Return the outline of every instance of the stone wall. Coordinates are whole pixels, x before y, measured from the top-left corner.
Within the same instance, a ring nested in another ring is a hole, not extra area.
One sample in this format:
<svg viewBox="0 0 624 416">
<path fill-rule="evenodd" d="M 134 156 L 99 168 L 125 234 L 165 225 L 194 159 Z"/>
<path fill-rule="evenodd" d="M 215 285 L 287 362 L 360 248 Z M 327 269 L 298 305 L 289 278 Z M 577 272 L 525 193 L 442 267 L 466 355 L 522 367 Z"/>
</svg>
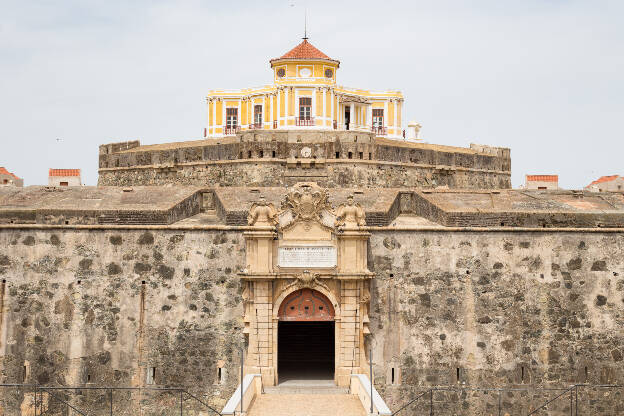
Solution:
<svg viewBox="0 0 624 416">
<path fill-rule="evenodd" d="M 241 133 L 237 137 L 149 146 L 138 146 L 138 141 L 100 145 L 99 168 L 99 185 L 114 186 L 177 184 L 211 186 L 217 183 L 221 186 L 278 186 L 291 185 L 301 181 L 317 181 L 321 186 L 332 187 L 356 186 L 367 187 L 429 187 L 444 186 L 469 189 L 510 189 L 511 159 L 509 149 L 478 146 L 470 149 L 410 143 L 376 138 L 369 132 L 281 131 L 266 133 L 257 131 Z M 304 148 L 309 149 L 310 154 L 305 156 Z"/>
<path fill-rule="evenodd" d="M 0 251 L 0 274 L 3 298 L 0 334 L 0 382 L 52 385 L 137 386 L 145 384 L 145 372 L 155 366 L 155 384 L 184 386 L 212 404 L 223 405 L 235 388 L 242 335 L 242 311 L 238 271 L 244 266 L 243 237 L 239 233 L 121 230 L 56 230 L 50 231 L 4 230 L 0 232 L 1 245 L 10 249 Z M 73 396 L 72 403 L 95 414 L 108 406 L 106 392 L 94 395 Z M 0 395 L 0 414 L 16 414 L 25 396 L 6 393 Z M 116 392 L 118 414 L 133 415 L 139 399 Z M 143 400 L 145 409 L 158 409 L 166 395 Z M 220 381 L 218 366 L 223 367 Z M 24 365 L 29 368 L 24 378 Z"/>
<path fill-rule="evenodd" d="M 371 270 L 377 274 L 371 307 L 371 324 L 373 355 L 376 371 L 375 382 L 394 410 L 425 386 L 466 386 L 531 388 L 537 385 L 565 386 L 576 383 L 615 384 L 624 382 L 624 238 L 622 234 L 597 233 L 499 232 L 376 232 L 372 234 L 369 260 Z M 470 391 L 462 393 L 436 393 L 435 404 L 438 410 L 447 409 L 441 414 L 496 414 L 497 394 Z M 624 390 L 583 391 L 579 414 L 617 414 L 624 411 Z M 503 394 L 503 414 L 527 414 L 531 406 L 555 396 L 554 392 L 528 391 Z M 568 394 L 564 401 L 550 407 L 564 410 L 570 404 Z M 428 409 L 429 396 L 412 411 Z M 599 405 L 613 413 L 598 413 Z M 396 384 L 390 383 L 394 367 Z"/>
<path fill-rule="evenodd" d="M 369 268 L 377 274 L 373 280 L 369 347 L 373 348 L 375 385 L 394 410 L 422 387 L 438 385 L 469 386 L 563 386 L 578 382 L 595 384 L 624 383 L 624 236 L 620 233 L 594 232 L 522 232 L 372 231 L 368 258 Z M 241 231 L 192 230 L 180 231 L 170 227 L 146 227 L 142 229 L 79 229 L 34 230 L 24 229 L 0 229 L 0 269 L 2 304 L 0 351 L 1 382 L 58 385 L 143 385 L 148 368 L 156 367 L 156 385 L 182 385 L 219 408 L 232 393 L 237 382 L 238 349 L 242 341 L 243 315 L 239 272 L 244 266 L 244 243 Z M 496 394 L 470 393 L 438 393 L 436 408 L 462 414 L 495 414 Z M 526 414 L 530 404 L 548 396 L 547 392 L 511 393 L 503 397 L 504 413 Z M 107 404 L 100 395 L 71 396 L 72 403 L 96 411 Z M 594 411 L 606 402 L 613 415 L 624 410 L 621 392 L 591 403 Z M 167 413 L 167 396 L 142 397 L 144 408 Z M 0 405 L 10 415 L 27 397 L 9 393 L 0 399 Z M 133 414 L 132 398 L 120 395 L 116 406 L 128 405 L 124 414 Z M 585 394 L 586 407 L 599 394 Z M 579 408 L 579 414 L 587 414 L 589 408 Z"/>
</svg>

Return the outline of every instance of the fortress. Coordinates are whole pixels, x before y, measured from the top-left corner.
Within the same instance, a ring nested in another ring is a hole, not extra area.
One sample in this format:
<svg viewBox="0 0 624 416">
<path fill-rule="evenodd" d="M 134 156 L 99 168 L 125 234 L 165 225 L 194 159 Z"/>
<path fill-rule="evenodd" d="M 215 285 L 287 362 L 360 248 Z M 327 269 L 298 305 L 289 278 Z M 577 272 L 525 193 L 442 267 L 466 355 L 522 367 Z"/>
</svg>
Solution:
<svg viewBox="0 0 624 416">
<path fill-rule="evenodd" d="M 147 146 L 135 141 L 100 145 L 98 187 L 0 187 L 0 383 L 0 414 L 67 414 L 68 404 L 88 414 L 109 414 L 108 390 L 95 387 L 130 387 L 138 390 L 110 391 L 110 410 L 116 414 L 212 414 L 207 405 L 229 415 L 238 405 L 241 355 L 243 351 L 243 407 L 251 416 L 260 412 L 272 390 L 304 378 L 324 379 L 348 399 L 369 403 L 369 366 L 373 366 L 374 414 L 389 414 L 427 390 L 432 395 L 409 406 L 407 415 L 436 409 L 436 414 L 526 414 L 576 383 L 578 401 L 556 400 L 542 414 L 570 414 L 574 405 L 579 414 L 618 414 L 624 412 L 624 390 L 595 387 L 624 384 L 624 196 L 620 193 L 512 190 L 510 149 L 476 145 L 465 148 L 426 144 L 402 135 L 401 120 L 402 95 L 398 92 L 375 93 L 336 86 L 338 63 L 305 41 L 271 64 L 275 85 L 257 89 L 209 92 L 205 139 Z M 28 386 L 83 387 L 79 390 L 34 390 Z M 152 388 L 182 388 L 180 396 Z"/>
</svg>

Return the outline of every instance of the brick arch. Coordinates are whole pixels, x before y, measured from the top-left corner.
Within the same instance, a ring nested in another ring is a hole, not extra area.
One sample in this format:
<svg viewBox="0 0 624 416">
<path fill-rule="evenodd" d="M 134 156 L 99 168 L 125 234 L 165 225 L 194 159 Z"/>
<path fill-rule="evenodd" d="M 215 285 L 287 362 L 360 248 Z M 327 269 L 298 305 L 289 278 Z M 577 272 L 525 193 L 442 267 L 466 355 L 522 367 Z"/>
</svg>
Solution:
<svg viewBox="0 0 624 416">
<path fill-rule="evenodd" d="M 278 317 L 280 321 L 333 321 L 335 316 L 335 310 L 330 300 L 323 294 L 316 290 L 306 288 L 295 291 L 289 294 L 281 303 L 278 313 Z"/>
</svg>

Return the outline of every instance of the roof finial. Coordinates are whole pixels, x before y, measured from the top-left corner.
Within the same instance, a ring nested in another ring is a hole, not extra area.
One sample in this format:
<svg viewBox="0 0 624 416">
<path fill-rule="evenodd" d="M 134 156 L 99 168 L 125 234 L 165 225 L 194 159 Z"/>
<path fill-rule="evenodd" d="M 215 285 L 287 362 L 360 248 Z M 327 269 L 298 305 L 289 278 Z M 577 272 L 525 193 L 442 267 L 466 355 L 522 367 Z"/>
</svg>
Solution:
<svg viewBox="0 0 624 416">
<path fill-rule="evenodd" d="M 304 35 L 303 40 L 305 41 L 308 39 L 307 34 L 307 7 L 304 12 Z"/>
</svg>

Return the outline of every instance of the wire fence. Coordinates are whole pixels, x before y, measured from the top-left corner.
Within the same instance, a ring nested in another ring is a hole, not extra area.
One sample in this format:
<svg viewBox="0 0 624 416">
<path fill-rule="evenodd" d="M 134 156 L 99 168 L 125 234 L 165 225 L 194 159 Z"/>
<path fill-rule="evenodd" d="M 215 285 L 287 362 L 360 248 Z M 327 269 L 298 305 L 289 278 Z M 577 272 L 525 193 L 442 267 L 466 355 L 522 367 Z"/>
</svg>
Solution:
<svg viewBox="0 0 624 416">
<path fill-rule="evenodd" d="M 85 386 L 76 387 L 56 386 L 47 386 L 16 384 L 0 384 L 0 415 L 57 416 L 101 416 L 160 415 L 174 416 L 197 415 L 199 411 L 206 415 L 215 415 L 222 416 L 220 412 L 210 405 L 204 397 L 191 393 L 184 388 L 134 387 L 107 387 Z"/>
<path fill-rule="evenodd" d="M 392 414 L 393 416 L 422 415 L 456 415 L 467 414 L 501 416 L 563 416 L 596 415 L 612 416 L 624 414 L 624 385 L 599 385 L 575 384 L 564 387 L 545 387 L 537 386 L 498 388 L 460 387 L 422 387 L 410 389 L 409 397 L 400 404 Z"/>
</svg>

